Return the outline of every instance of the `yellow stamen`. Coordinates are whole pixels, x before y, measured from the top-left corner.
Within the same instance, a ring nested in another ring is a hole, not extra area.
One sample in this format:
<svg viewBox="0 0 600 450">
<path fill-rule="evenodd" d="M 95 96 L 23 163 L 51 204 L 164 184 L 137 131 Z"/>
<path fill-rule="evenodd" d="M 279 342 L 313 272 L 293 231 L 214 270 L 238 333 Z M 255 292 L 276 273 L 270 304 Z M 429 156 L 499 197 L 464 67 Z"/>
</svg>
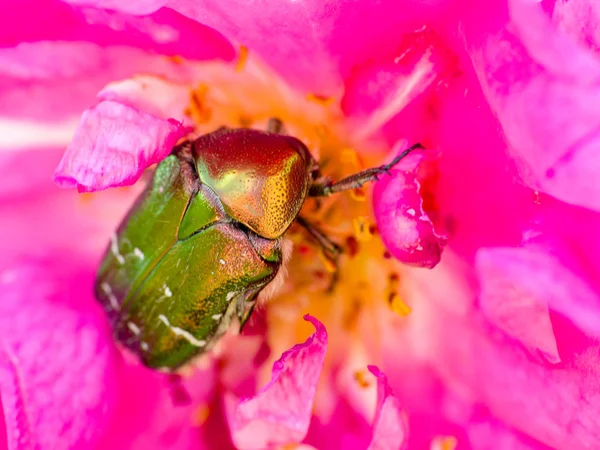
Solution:
<svg viewBox="0 0 600 450">
<path fill-rule="evenodd" d="M 77 198 L 78 198 L 80 202 L 85 204 L 90 203 L 93 199 L 93 193 L 88 192 L 84 192 L 84 193 L 79 194 Z"/>
<path fill-rule="evenodd" d="M 184 110 L 184 114 L 191 118 L 195 122 L 200 124 L 209 122 L 212 115 L 211 109 L 207 107 L 207 95 L 209 90 L 207 84 L 200 84 L 198 87 L 190 92 L 190 105 Z"/>
<path fill-rule="evenodd" d="M 180 65 L 186 60 L 181 56 L 179 55 L 173 55 L 168 58 L 175 64 Z"/>
<path fill-rule="evenodd" d="M 410 307 L 403 301 L 397 293 L 391 293 L 388 299 L 390 307 L 395 313 L 403 317 L 409 316 L 412 311 Z"/>
<path fill-rule="evenodd" d="M 318 255 L 323 264 L 325 268 L 328 272 L 332 273 L 336 272 L 337 268 L 335 264 L 331 259 L 326 256 L 324 251 L 321 247 L 318 253 Z"/>
<path fill-rule="evenodd" d="M 208 418 L 210 413 L 210 407 L 206 404 L 202 404 L 195 410 L 192 416 L 192 424 L 198 427 L 202 426 Z"/>
<path fill-rule="evenodd" d="M 355 188 L 350 191 L 351 196 L 355 201 L 362 202 L 366 201 L 366 195 L 363 189 L 361 188 Z"/>
<path fill-rule="evenodd" d="M 354 373 L 354 378 L 361 388 L 367 388 L 371 386 L 371 383 L 368 378 L 364 370 L 359 370 Z"/>
<path fill-rule="evenodd" d="M 454 450 L 457 445 L 457 438 L 453 436 L 436 436 L 432 441 L 430 446 L 430 450 Z"/>
<path fill-rule="evenodd" d="M 353 170 L 357 171 L 362 169 L 362 165 L 359 157 L 357 152 L 352 148 L 343 148 L 341 151 L 340 158 L 341 162 L 352 165 Z"/>
<path fill-rule="evenodd" d="M 299 447 L 300 445 L 299 443 L 295 442 L 289 442 L 291 443 L 281 444 L 283 445 L 279 446 L 279 450 L 293 450 Z"/>
<path fill-rule="evenodd" d="M 309 93 L 306 98 L 310 101 L 317 103 L 323 106 L 327 106 L 332 105 L 335 99 L 332 97 L 326 97 L 321 95 L 310 93 Z"/>
<path fill-rule="evenodd" d="M 248 56 L 248 49 L 245 45 L 241 45 L 239 51 L 238 59 L 235 66 L 235 70 L 240 73 L 245 67 L 247 62 Z"/>
<path fill-rule="evenodd" d="M 368 216 L 360 216 L 353 219 L 353 224 L 354 234 L 357 240 L 357 241 L 366 243 L 371 241 L 373 237 L 370 229 Z"/>
</svg>

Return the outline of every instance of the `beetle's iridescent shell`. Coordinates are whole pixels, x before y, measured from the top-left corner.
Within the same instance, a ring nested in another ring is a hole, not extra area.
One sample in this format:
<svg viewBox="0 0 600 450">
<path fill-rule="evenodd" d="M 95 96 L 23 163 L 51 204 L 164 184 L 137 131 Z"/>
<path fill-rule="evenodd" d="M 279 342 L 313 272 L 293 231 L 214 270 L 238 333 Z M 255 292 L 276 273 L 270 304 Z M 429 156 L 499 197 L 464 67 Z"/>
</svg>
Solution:
<svg viewBox="0 0 600 450">
<path fill-rule="evenodd" d="M 222 129 L 198 138 L 193 144 L 193 154 L 197 164 L 197 169 L 200 179 L 215 192 L 224 206 L 226 213 L 261 236 L 271 240 L 282 236 L 298 214 L 306 197 L 310 182 L 309 170 L 313 161 L 307 148 L 296 138 L 289 136 L 272 134 L 251 129 L 235 130 Z"/>
<path fill-rule="evenodd" d="M 171 155 L 158 166 L 153 181 L 142 194 L 113 237 L 97 275 L 96 296 L 107 312 L 118 340 L 138 355 L 150 367 L 178 368 L 197 354 L 209 349 L 219 335 L 226 331 L 231 319 L 237 316 L 242 323 L 249 317 L 256 296 L 275 276 L 281 264 L 281 249 L 278 240 L 269 240 L 239 226 L 226 212 L 218 196 L 196 178 L 187 160 Z"/>
</svg>

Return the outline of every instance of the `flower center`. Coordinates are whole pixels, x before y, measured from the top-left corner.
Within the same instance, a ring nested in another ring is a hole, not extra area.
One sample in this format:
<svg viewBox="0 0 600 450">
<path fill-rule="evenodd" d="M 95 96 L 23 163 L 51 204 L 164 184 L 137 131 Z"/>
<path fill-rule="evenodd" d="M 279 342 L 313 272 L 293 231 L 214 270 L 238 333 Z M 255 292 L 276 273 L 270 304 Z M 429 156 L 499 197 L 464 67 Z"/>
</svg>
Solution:
<svg viewBox="0 0 600 450">
<path fill-rule="evenodd" d="M 382 312 L 397 319 L 410 313 L 410 307 L 403 302 L 398 292 L 401 280 L 401 266 L 387 252 L 379 239 L 371 205 L 371 184 L 361 188 L 322 198 L 308 198 L 301 212 L 303 218 L 320 228 L 330 239 L 344 250 L 336 265 L 327 258 L 318 243 L 298 223 L 292 226 L 286 236 L 294 245 L 292 257 L 288 265 L 286 281 L 281 289 L 269 302 L 267 313 L 269 342 L 273 355 L 277 355 L 297 342 L 309 332 L 301 316 L 308 312 L 323 321 L 330 332 L 329 354 L 336 354 L 335 347 L 346 347 L 350 338 L 362 345 L 365 335 L 376 336 Z M 200 135 L 222 126 L 265 129 L 269 119 L 275 117 L 283 122 L 284 132 L 302 140 L 319 162 L 322 173 L 336 180 L 384 162 L 386 147 L 366 142 L 351 142 L 347 136 L 338 102 L 315 95 L 301 96 L 244 52 L 235 69 L 221 64 L 210 65 L 203 73 L 202 80 L 190 93 L 190 101 L 186 113 Z"/>
</svg>

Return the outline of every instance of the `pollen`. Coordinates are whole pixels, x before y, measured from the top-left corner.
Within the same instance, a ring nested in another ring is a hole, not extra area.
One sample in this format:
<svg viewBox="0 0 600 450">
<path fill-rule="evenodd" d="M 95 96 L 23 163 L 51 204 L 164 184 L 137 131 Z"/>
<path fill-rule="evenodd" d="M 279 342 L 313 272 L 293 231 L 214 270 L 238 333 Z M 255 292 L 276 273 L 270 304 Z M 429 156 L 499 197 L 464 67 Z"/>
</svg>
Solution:
<svg viewBox="0 0 600 450">
<path fill-rule="evenodd" d="M 283 444 L 278 447 L 278 450 L 294 450 L 300 447 L 300 444 L 296 442 L 292 442 L 284 444 Z"/>
<path fill-rule="evenodd" d="M 243 71 L 246 66 L 248 58 L 248 49 L 245 45 L 241 45 L 239 51 L 239 53 L 238 58 L 236 62 L 235 69 L 238 73 L 239 72 Z"/>
<path fill-rule="evenodd" d="M 333 104 L 335 100 L 334 97 L 326 97 L 321 95 L 310 93 L 309 93 L 306 98 L 310 101 L 318 104 L 324 106 L 329 106 Z"/>
<path fill-rule="evenodd" d="M 328 273 L 335 273 L 337 269 L 337 268 L 334 262 L 328 257 L 326 255 L 323 249 L 320 248 L 318 252 L 319 259 L 320 259 Z"/>
<path fill-rule="evenodd" d="M 352 190 L 351 189 L 350 194 L 354 201 L 363 202 L 367 199 L 365 191 L 361 188 L 356 188 Z"/>
<path fill-rule="evenodd" d="M 184 114 L 190 118 L 196 123 L 201 124 L 207 123 L 211 120 L 212 114 L 212 110 L 206 105 L 208 104 L 207 97 L 209 89 L 206 84 L 201 84 L 195 89 L 191 90 L 190 95 L 190 102 L 188 106 L 184 111 Z"/>
<path fill-rule="evenodd" d="M 452 436 L 436 436 L 432 441 L 430 446 L 430 450 L 454 450 L 457 446 L 458 442 L 456 437 Z"/>
<path fill-rule="evenodd" d="M 354 235 L 358 242 L 370 242 L 373 237 L 371 229 L 369 225 L 370 220 L 368 216 L 360 216 L 353 219 L 352 223 L 354 232 Z"/>
<path fill-rule="evenodd" d="M 361 388 L 365 388 L 365 389 L 371 386 L 372 384 L 369 380 L 368 376 L 365 370 L 359 370 L 354 373 L 354 378 L 357 383 Z"/>
<path fill-rule="evenodd" d="M 177 65 L 181 65 L 185 60 L 182 56 L 178 55 L 174 55 L 167 57 L 171 60 L 170 61 Z"/>
<path fill-rule="evenodd" d="M 358 171 L 363 169 L 364 167 L 360 159 L 358 154 L 355 149 L 349 147 L 341 149 L 339 158 L 342 163 L 350 165 L 354 171 Z"/>
<path fill-rule="evenodd" d="M 199 427 L 203 425 L 209 417 L 210 413 L 210 407 L 206 404 L 200 404 L 192 414 L 192 425 Z"/>
</svg>

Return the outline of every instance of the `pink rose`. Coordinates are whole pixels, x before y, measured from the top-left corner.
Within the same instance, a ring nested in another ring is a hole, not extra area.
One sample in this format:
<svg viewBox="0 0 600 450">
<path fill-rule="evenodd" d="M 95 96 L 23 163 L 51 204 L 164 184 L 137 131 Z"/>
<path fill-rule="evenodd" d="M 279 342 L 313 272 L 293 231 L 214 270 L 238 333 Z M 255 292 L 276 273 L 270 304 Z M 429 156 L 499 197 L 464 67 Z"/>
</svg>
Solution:
<svg viewBox="0 0 600 450">
<path fill-rule="evenodd" d="M 0 439 L 9 449 L 180 448 L 501 449 L 596 448 L 599 438 L 598 415 L 600 308 L 598 133 L 600 123 L 598 6 L 588 0 L 534 3 L 524 0 L 483 2 L 439 1 L 230 2 L 226 1 L 8 1 L 0 5 L 0 249 L 0 397 L 5 430 Z M 372 185 L 304 205 L 304 213 L 343 248 L 337 282 L 329 293 L 332 268 L 320 255 L 318 246 L 297 226 L 288 231 L 295 248 L 283 286 L 268 303 L 259 307 L 241 336 L 227 335 L 216 349 L 180 375 L 149 370 L 117 346 L 102 308 L 93 297 L 94 274 L 111 235 L 151 175 L 146 169 L 165 158 L 180 138 L 226 126 L 263 128 L 270 117 L 280 117 L 287 132 L 305 142 L 328 175 L 336 179 L 389 161 L 414 142 L 424 144 Z"/>
</svg>

